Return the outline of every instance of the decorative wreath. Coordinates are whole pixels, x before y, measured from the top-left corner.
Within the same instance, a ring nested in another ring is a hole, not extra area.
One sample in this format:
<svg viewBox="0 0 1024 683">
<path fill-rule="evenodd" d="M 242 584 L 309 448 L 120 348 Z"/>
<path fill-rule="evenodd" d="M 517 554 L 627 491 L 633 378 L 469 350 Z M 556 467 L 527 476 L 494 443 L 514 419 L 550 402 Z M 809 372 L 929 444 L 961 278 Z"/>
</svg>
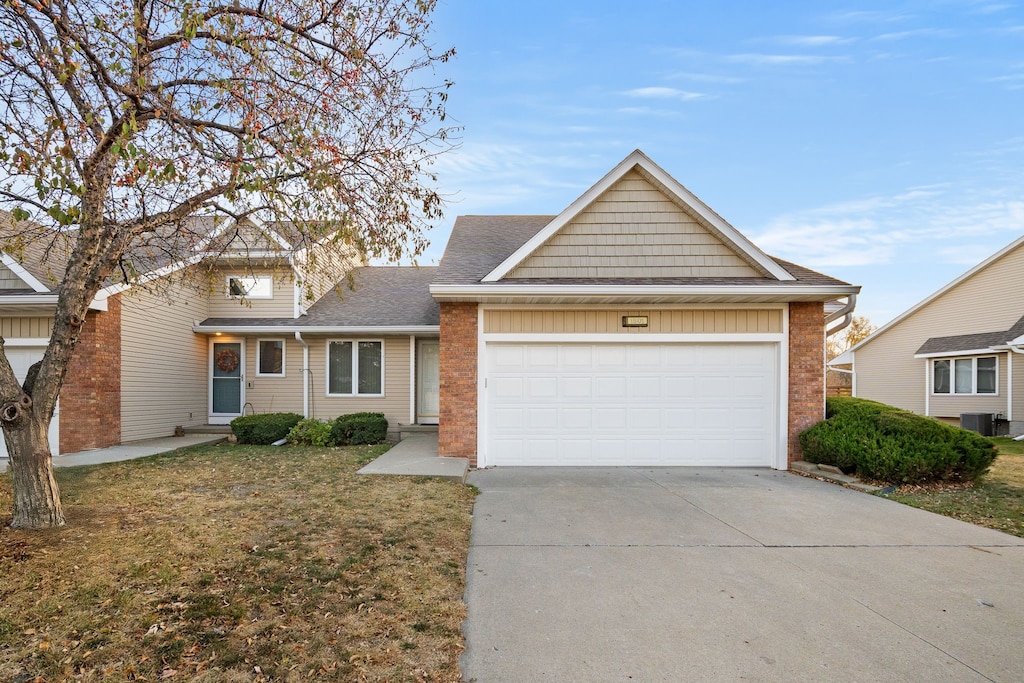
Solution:
<svg viewBox="0 0 1024 683">
<path fill-rule="evenodd" d="M 217 368 L 225 373 L 230 373 L 235 371 L 238 367 L 240 359 L 238 353 L 234 350 L 229 348 L 221 350 L 216 354 L 215 361 Z"/>
</svg>

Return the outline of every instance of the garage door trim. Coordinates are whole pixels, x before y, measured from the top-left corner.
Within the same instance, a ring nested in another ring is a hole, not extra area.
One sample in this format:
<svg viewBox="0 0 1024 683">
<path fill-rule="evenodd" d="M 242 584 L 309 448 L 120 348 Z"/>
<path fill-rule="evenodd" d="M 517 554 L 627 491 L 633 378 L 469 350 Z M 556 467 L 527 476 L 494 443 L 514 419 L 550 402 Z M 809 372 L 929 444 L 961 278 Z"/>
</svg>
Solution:
<svg viewBox="0 0 1024 683">
<path fill-rule="evenodd" d="M 788 466 L 788 315 L 783 315 L 783 331 L 779 333 L 695 334 L 561 334 L 481 333 L 478 337 L 478 375 L 477 438 L 478 467 L 486 467 L 493 463 L 488 463 L 488 405 L 487 400 L 488 344 L 502 343 L 521 344 L 535 343 L 558 344 L 598 344 L 602 343 L 663 344 L 772 343 L 776 349 L 777 407 L 776 443 L 771 465 L 775 469 L 786 470 Z M 480 322 L 482 331 L 483 309 L 481 305 Z"/>
</svg>

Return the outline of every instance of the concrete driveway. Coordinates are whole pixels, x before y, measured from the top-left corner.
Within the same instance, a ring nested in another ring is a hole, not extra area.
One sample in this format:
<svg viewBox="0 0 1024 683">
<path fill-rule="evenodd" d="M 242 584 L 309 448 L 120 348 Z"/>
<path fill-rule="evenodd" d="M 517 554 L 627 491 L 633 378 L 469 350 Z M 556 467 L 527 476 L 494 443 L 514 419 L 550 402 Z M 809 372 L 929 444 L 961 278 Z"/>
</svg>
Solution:
<svg viewBox="0 0 1024 683">
<path fill-rule="evenodd" d="M 756 469 L 653 468 L 519 468 L 476 471 L 468 479 L 482 491 L 476 502 L 467 572 L 467 649 L 461 661 L 464 680 L 482 683 L 549 681 L 1024 681 L 1024 540 L 790 473 Z"/>
</svg>

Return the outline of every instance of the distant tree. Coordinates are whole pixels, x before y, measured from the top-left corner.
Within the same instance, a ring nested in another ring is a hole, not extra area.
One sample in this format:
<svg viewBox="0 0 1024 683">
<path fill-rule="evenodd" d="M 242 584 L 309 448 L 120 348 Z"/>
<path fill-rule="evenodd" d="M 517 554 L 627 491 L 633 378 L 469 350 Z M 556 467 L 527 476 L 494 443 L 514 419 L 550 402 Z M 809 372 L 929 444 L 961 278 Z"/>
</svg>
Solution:
<svg viewBox="0 0 1024 683">
<path fill-rule="evenodd" d="M 423 226 L 440 215 L 441 205 L 428 164 L 449 146 L 444 107 L 449 84 L 433 72 L 453 51 L 436 51 L 428 41 L 435 0 L 232 0 L 228 2 L 148 0 L 6 0 L 0 9 L 0 208 L 8 208 L 16 223 L 0 240 L 0 248 L 16 255 L 30 242 L 65 242 L 70 257 L 59 293 L 52 336 L 43 358 L 20 387 L 0 346 L 0 420 L 10 455 L 14 487 L 13 526 L 27 529 L 65 524 L 46 432 L 92 298 L 107 283 L 133 281 L 159 258 L 184 258 L 205 235 L 190 218 L 197 215 L 292 220 L 306 241 L 341 232 L 373 254 L 394 259 L 423 252 Z"/>
<path fill-rule="evenodd" d="M 854 316 L 849 326 L 841 332 L 828 338 L 826 344 L 826 360 L 831 360 L 858 343 L 870 336 L 877 328 L 871 324 L 869 318 L 862 316 Z"/>
</svg>

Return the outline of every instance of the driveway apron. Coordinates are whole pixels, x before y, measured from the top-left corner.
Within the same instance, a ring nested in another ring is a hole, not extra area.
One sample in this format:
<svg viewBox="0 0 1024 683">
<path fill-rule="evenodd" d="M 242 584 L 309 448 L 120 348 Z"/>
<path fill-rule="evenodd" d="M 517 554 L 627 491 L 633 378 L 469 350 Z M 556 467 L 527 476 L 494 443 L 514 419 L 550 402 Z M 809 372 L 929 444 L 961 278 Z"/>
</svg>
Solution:
<svg viewBox="0 0 1024 683">
<path fill-rule="evenodd" d="M 665 468 L 510 468 L 475 471 L 469 478 L 481 491 L 476 501 L 467 571 L 467 649 L 461 660 L 464 679 L 478 683 L 548 681 L 1024 681 L 1024 540 L 790 473 L 758 469 Z"/>
</svg>

